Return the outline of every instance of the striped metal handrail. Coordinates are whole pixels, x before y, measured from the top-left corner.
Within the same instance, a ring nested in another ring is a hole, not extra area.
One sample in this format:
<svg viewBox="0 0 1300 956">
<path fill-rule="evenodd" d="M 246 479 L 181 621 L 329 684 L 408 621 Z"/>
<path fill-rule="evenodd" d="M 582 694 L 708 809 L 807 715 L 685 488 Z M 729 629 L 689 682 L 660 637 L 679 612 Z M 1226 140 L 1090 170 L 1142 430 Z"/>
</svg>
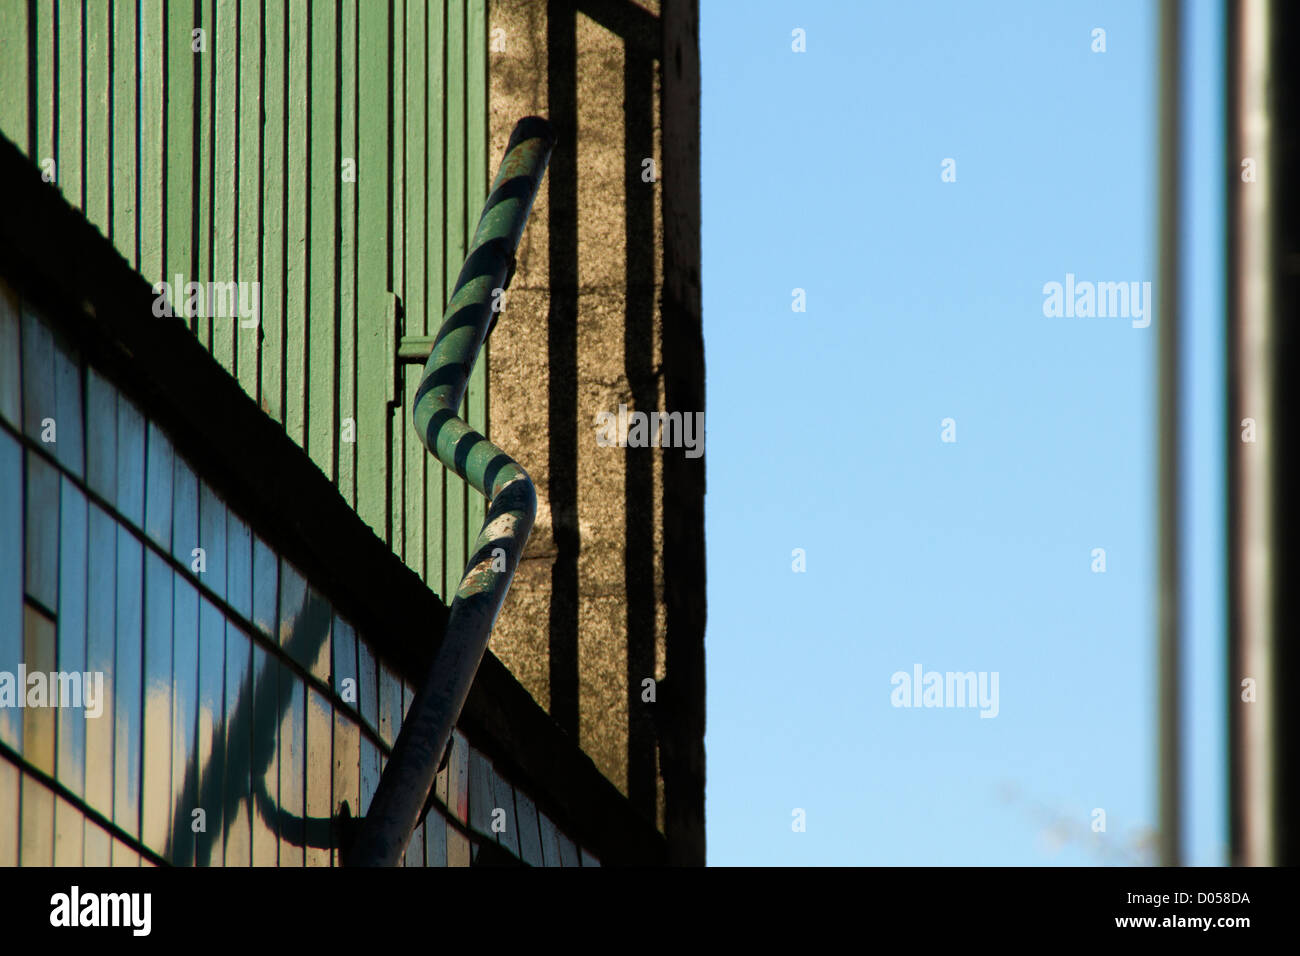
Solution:
<svg viewBox="0 0 1300 956">
<path fill-rule="evenodd" d="M 470 373 L 494 317 L 493 304 L 513 273 L 514 254 L 554 145 L 554 133 L 545 118 L 527 117 L 514 128 L 413 400 L 413 425 L 427 449 L 489 500 L 487 515 L 450 608 L 445 633 L 425 679 L 414 698 L 349 856 L 349 866 L 392 866 L 398 864 L 426 806 L 441 761 L 470 689 L 536 516 L 536 493 L 531 479 L 516 461 L 457 416 Z"/>
</svg>

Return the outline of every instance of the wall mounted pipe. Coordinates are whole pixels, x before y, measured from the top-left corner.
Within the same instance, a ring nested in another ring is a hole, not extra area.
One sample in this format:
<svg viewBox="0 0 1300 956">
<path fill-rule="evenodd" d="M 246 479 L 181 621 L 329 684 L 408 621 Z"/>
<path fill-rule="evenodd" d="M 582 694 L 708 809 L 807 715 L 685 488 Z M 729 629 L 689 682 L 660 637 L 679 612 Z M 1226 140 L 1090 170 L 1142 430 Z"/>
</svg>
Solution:
<svg viewBox="0 0 1300 956">
<path fill-rule="evenodd" d="M 486 520 L 474 544 L 465 573 L 452 602 L 445 633 L 427 675 L 414 698 L 349 857 L 349 866 L 394 866 L 399 862 L 426 806 L 439 765 L 471 687 L 537 513 L 533 481 L 518 463 L 457 416 L 470 372 L 494 318 L 493 305 L 513 274 L 514 254 L 554 145 L 553 129 L 545 119 L 529 116 L 515 125 L 413 400 L 412 420 L 422 442 L 443 463 L 489 499 Z"/>
</svg>

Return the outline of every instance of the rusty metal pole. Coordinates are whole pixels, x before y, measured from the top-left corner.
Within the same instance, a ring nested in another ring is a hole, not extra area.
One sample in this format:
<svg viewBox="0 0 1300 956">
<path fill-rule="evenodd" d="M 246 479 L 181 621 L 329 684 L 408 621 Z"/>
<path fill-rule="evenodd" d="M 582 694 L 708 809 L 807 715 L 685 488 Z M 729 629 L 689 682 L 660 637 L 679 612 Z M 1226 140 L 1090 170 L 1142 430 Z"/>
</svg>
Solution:
<svg viewBox="0 0 1300 956">
<path fill-rule="evenodd" d="M 514 254 L 555 142 L 548 121 L 531 116 L 519 122 L 512 133 L 416 393 L 412 410 L 414 425 L 423 443 L 440 461 L 490 500 L 486 518 L 452 603 L 446 629 L 428 673 L 413 700 L 347 863 L 356 866 L 396 866 L 425 808 L 442 757 L 465 702 L 533 524 L 537 501 L 532 481 L 520 465 L 457 416 L 470 372 L 494 317 L 493 305 L 513 272 Z"/>
</svg>

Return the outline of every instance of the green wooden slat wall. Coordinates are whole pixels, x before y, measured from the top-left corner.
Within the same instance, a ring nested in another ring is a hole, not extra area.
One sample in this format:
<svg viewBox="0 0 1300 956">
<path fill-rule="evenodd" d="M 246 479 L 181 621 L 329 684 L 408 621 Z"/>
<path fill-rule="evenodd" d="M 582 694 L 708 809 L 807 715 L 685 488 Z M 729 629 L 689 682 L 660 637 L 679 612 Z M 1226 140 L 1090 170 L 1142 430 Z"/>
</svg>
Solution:
<svg viewBox="0 0 1300 956">
<path fill-rule="evenodd" d="M 454 591 L 484 511 L 482 500 L 428 457 L 410 427 L 409 406 L 421 369 L 394 366 L 389 319 L 401 304 L 406 334 L 435 333 L 488 187 L 487 18 L 486 0 L 267 0 L 260 4 L 227 0 L 38 0 L 0 3 L 0 132 L 49 169 L 57 186 L 149 281 L 260 282 L 259 328 L 241 328 L 236 318 L 183 318 L 215 358 L 312 458 L 369 525 L 442 596 Z M 475 366 L 462 415 L 486 432 L 487 357 Z"/>
</svg>

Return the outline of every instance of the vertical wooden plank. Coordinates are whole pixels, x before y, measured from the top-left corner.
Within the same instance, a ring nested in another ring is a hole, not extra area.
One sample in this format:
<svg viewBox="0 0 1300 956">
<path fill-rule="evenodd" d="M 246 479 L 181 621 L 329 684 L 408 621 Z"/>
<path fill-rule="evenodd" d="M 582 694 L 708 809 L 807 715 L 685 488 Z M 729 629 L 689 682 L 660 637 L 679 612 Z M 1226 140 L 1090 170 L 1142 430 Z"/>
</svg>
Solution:
<svg viewBox="0 0 1300 956">
<path fill-rule="evenodd" d="M 10 489 L 9 493 L 0 496 L 0 540 L 11 544 L 0 548 L 0 670 L 16 674 L 19 665 L 23 660 L 23 549 L 20 543 L 23 539 L 23 454 L 21 446 L 8 432 L 0 429 L 0 487 Z M 21 753 L 22 741 L 22 709 L 4 706 L 0 711 L 0 742 Z"/>
<path fill-rule="evenodd" d="M 256 715 L 251 679 L 251 640 L 234 623 L 226 622 L 225 733 L 225 802 L 228 812 L 225 840 L 225 866 L 230 867 L 247 867 L 252 863 L 250 764 L 253 754 L 250 746 Z"/>
<path fill-rule="evenodd" d="M 54 830 L 55 798 L 52 792 L 30 775 L 23 774 L 21 788 L 21 810 L 20 865 L 24 867 L 37 866 L 48 867 L 54 864 Z"/>
<path fill-rule="evenodd" d="M 84 472 L 84 408 L 82 397 L 80 357 L 56 336 L 53 340 L 53 365 L 55 380 L 55 416 L 57 420 L 57 441 L 53 446 L 54 454 L 64 468 L 80 478 Z"/>
<path fill-rule="evenodd" d="M 251 620 L 253 616 L 252 580 L 253 575 L 252 537 L 248 525 L 233 511 L 227 509 L 226 555 L 227 571 L 226 597 L 231 607 L 246 620 Z"/>
<path fill-rule="evenodd" d="M 465 62 L 466 19 L 465 0 L 448 0 L 446 31 L 445 207 L 446 235 L 445 249 L 446 259 L 445 270 L 448 298 L 465 258 L 467 206 L 466 76 Z M 444 535 L 445 544 L 444 595 L 448 603 L 457 589 L 467 561 L 467 488 L 464 480 L 448 471 L 444 475 L 445 492 Z M 460 416 L 466 415 L 463 401 Z"/>
<path fill-rule="evenodd" d="M 339 258 L 340 279 L 338 335 L 339 414 L 338 471 L 337 482 L 340 494 L 350 506 L 356 508 L 356 343 L 357 187 L 355 177 L 357 154 L 357 0 L 341 0 L 341 38 L 339 54 L 340 161 L 334 170 L 339 182 L 340 237 Z"/>
<path fill-rule="evenodd" d="M 154 551 L 146 549 L 145 557 L 144 620 L 144 703 L 141 840 L 149 848 L 160 854 L 166 851 L 171 826 L 172 686 L 172 605 L 174 588 L 171 569 Z"/>
<path fill-rule="evenodd" d="M 538 811 L 539 834 L 543 857 L 543 866 L 548 867 L 558 867 L 562 865 L 560 855 L 557 828 L 544 812 Z"/>
<path fill-rule="evenodd" d="M 214 89 L 218 56 L 214 47 L 216 10 L 214 0 L 199 0 L 198 26 L 204 31 L 204 51 L 195 55 L 199 78 L 198 101 L 196 105 L 198 166 L 197 227 L 195 242 L 197 253 L 196 281 L 203 283 L 213 281 L 214 225 L 215 100 Z M 206 308 L 193 320 L 197 337 L 205 349 L 212 350 L 212 319 Z"/>
<path fill-rule="evenodd" d="M 173 300 L 188 327 L 195 327 L 184 285 L 195 278 L 193 266 L 194 249 L 193 222 L 197 168 L 194 89 L 195 73 L 198 55 L 192 52 L 193 0 L 169 3 L 165 12 L 167 35 L 167 72 L 164 90 L 166 121 L 165 155 L 167 166 L 166 177 L 165 214 L 167 233 L 164 244 L 166 260 L 165 278 L 173 284 Z"/>
<path fill-rule="evenodd" d="M 358 673 L 357 650 L 357 641 L 354 629 L 350 623 L 336 614 L 332 625 L 333 637 L 331 652 L 331 674 L 330 681 L 332 690 L 353 713 L 357 713 L 357 679 Z"/>
<path fill-rule="evenodd" d="M 425 856 L 423 865 L 432 868 L 442 868 L 447 866 L 447 825 L 446 818 L 440 813 L 435 810 L 430 812 L 427 817 L 423 828 L 425 833 Z"/>
<path fill-rule="evenodd" d="M 519 854 L 522 860 L 532 866 L 540 867 L 545 865 L 542 847 L 537 809 L 530 797 L 521 790 L 516 790 L 515 794 L 518 824 Z"/>
<path fill-rule="evenodd" d="M 137 172 L 139 103 L 136 84 L 139 73 L 138 38 L 138 0 L 113 0 L 112 9 L 113 24 L 112 127 L 112 241 L 117 249 L 133 268 L 139 265 L 138 230 L 139 197 Z"/>
<path fill-rule="evenodd" d="M 0 868 L 16 867 L 19 862 L 19 841 L 21 814 L 20 800 L 21 774 L 17 766 L 0 756 Z"/>
<path fill-rule="evenodd" d="M 237 238 L 238 244 L 238 279 L 250 289 L 248 301 L 257 307 L 257 325 L 241 316 L 229 320 L 237 342 L 236 369 L 241 387 L 255 400 L 259 400 L 261 295 L 251 295 L 252 284 L 261 283 L 260 228 L 262 159 L 260 141 L 263 107 L 260 66 L 262 58 L 262 4 L 242 1 L 239 5 L 238 128 L 238 165 L 239 169 Z"/>
<path fill-rule="evenodd" d="M 498 810 L 503 812 L 502 829 L 495 834 L 499 844 L 507 849 L 516 857 L 520 857 L 521 853 L 519 837 L 519 827 L 516 810 L 514 789 L 494 767 L 493 779 L 494 795 L 494 814 Z"/>
<path fill-rule="evenodd" d="M 335 454 L 339 433 L 335 413 L 338 396 L 338 295 L 336 267 L 337 243 L 337 195 L 340 176 L 336 135 L 338 67 L 338 12 L 335 0 L 318 0 L 311 6 L 310 122 L 310 269 L 308 278 L 310 323 L 307 391 L 308 453 L 329 479 L 336 479 Z"/>
<path fill-rule="evenodd" d="M 214 144 L 212 213 L 213 217 L 212 283 L 228 283 L 238 279 L 237 267 L 240 185 L 238 170 L 239 150 L 245 146 L 239 128 L 238 86 L 240 67 L 238 0 L 216 0 L 215 21 L 209 39 L 215 72 L 213 95 Z M 224 368 L 235 374 L 235 348 L 238 320 L 214 315 L 211 319 L 212 354 Z"/>
<path fill-rule="evenodd" d="M 28 26 L 29 5 L 25 2 L 0 4 L 0 88 L 5 91 L 5 96 L 0 97 L 0 132 L 31 157 L 33 145 L 29 140 L 29 45 Z"/>
<path fill-rule="evenodd" d="M 207 482 L 201 482 L 199 489 L 199 521 L 197 546 L 203 550 L 204 565 L 198 576 L 200 583 L 209 588 L 220 598 L 225 598 L 227 577 L 226 562 L 226 538 L 228 518 L 225 504 Z"/>
<path fill-rule="evenodd" d="M 145 462 L 146 429 L 142 414 L 128 398 L 119 394 L 117 414 L 117 453 L 116 502 L 117 511 L 136 528 L 144 528 L 146 467 Z"/>
<path fill-rule="evenodd" d="M 138 234 L 140 255 L 139 270 L 149 282 L 174 282 L 174 277 L 164 275 L 164 249 L 166 165 L 166 113 L 164 99 L 164 83 L 166 71 L 165 46 L 166 27 L 165 0 L 140 0 L 141 36 L 138 80 L 140 101 L 139 123 L 140 165 Z M 177 291 L 172 289 L 172 302 L 177 300 Z"/>
<path fill-rule="evenodd" d="M 477 225 L 488 190 L 487 17 L 486 0 L 468 0 L 465 31 L 466 59 L 466 190 L 467 194 L 465 234 L 467 243 Z M 468 383 L 463 414 L 467 422 L 482 434 L 487 435 L 487 394 L 489 375 L 488 345 L 485 344 L 472 369 Z M 467 514 L 465 525 L 467 558 L 486 517 L 486 498 L 467 487 Z"/>
<path fill-rule="evenodd" d="M 560 865 L 564 867 L 575 867 L 582 866 L 576 845 L 563 833 L 557 830 L 557 840 L 559 845 Z"/>
<path fill-rule="evenodd" d="M 445 93 L 444 71 L 445 61 L 445 3 L 440 0 L 427 7 L 428 19 L 426 41 L 427 71 L 427 141 L 425 274 L 427 285 L 424 322 L 427 334 L 435 334 L 440 326 L 447 299 L 445 277 L 445 221 L 444 172 L 445 158 L 444 115 Z M 426 583 L 450 604 L 445 586 L 444 549 L 445 469 L 431 454 L 424 455 L 426 531 L 425 535 Z"/>
<path fill-rule="evenodd" d="M 401 683 L 394 671 L 381 661 L 379 669 L 379 735 L 386 745 L 391 748 L 394 744 L 400 729 L 402 716 L 400 711 L 402 692 Z"/>
<path fill-rule="evenodd" d="M 85 818 L 81 811 L 72 803 L 61 797 L 57 797 L 55 805 L 54 865 L 60 867 L 82 867 L 84 858 L 84 850 L 83 839 Z"/>
<path fill-rule="evenodd" d="M 86 55 L 85 72 L 85 173 L 86 215 L 106 237 L 110 235 L 111 177 L 111 128 L 110 111 L 111 89 L 110 62 L 112 42 L 111 4 L 94 2 L 85 4 Z"/>
<path fill-rule="evenodd" d="M 390 482 L 387 470 L 391 357 L 388 353 L 391 335 L 385 325 L 388 312 L 390 190 L 388 160 L 390 129 L 389 3 L 366 3 L 359 4 L 358 55 L 358 155 L 357 376 L 357 512 L 382 537 L 387 537 Z"/>
<path fill-rule="evenodd" d="M 46 419 L 57 419 L 53 333 L 26 303 L 21 308 L 22 388 L 23 428 L 26 435 L 36 441 L 40 441 L 48 452 L 53 453 L 55 449 L 48 447 L 47 438 L 57 438 L 57 431 L 43 436 L 47 429 Z"/>
<path fill-rule="evenodd" d="M 448 822 L 446 829 L 446 839 L 447 867 L 469 867 L 471 862 L 471 845 L 469 837 L 461 831 Z"/>
<path fill-rule="evenodd" d="M 284 184 L 287 206 L 286 220 L 285 303 L 285 425 L 287 433 L 300 447 L 307 448 L 307 366 L 309 360 L 307 278 L 307 218 L 311 184 L 307 156 L 308 118 L 310 112 L 308 74 L 309 17 L 305 0 L 289 0 L 287 134 L 287 177 Z"/>
<path fill-rule="evenodd" d="M 204 597 L 199 607 L 199 636 L 197 736 L 195 766 L 198 771 L 195 808 L 204 810 L 206 829 L 196 835 L 195 864 L 201 866 L 221 866 L 224 858 L 223 837 L 224 830 L 225 762 L 225 742 L 221 735 L 224 707 L 226 622 L 219 608 Z"/>
<path fill-rule="evenodd" d="M 116 533 L 116 592 L 114 686 L 114 776 L 113 819 L 115 824 L 133 837 L 140 836 L 140 787 L 142 763 L 143 721 L 143 649 L 144 585 L 143 546 L 126 527 L 118 526 Z M 119 406 L 119 413 L 129 405 L 124 399 Z M 140 455 L 138 466 L 144 461 Z"/>
<path fill-rule="evenodd" d="M 83 138 L 82 87 L 82 5 L 80 0 L 57 0 L 57 94 L 58 102 L 55 141 L 57 145 L 58 183 L 65 200 L 75 208 L 84 208 L 82 155 Z"/>
<path fill-rule="evenodd" d="M 377 788 L 381 769 L 381 756 L 378 746 L 367 736 L 363 735 L 360 740 L 360 755 L 359 804 L 362 817 L 367 813 Z"/>
<path fill-rule="evenodd" d="M 87 599 L 87 563 L 88 511 L 85 496 L 67 477 L 62 477 L 60 494 L 59 594 L 57 624 L 57 669 L 64 674 L 79 676 L 83 681 L 86 667 Z M 84 709 L 67 706 L 56 706 L 58 747 L 57 779 L 79 798 L 84 795 L 86 715 Z M 50 705 L 67 705 L 73 702 L 61 699 L 64 692 L 73 693 L 70 686 L 66 687 L 61 683 L 50 687 Z"/>
<path fill-rule="evenodd" d="M 56 736 L 55 709 L 48 707 L 26 708 L 23 724 L 23 742 L 22 755 L 29 765 L 51 776 L 55 773 L 55 742 Z M 56 631 L 54 622 L 28 604 L 25 610 L 24 631 L 24 661 L 29 673 L 41 672 L 47 674 L 56 668 Z"/>
<path fill-rule="evenodd" d="M 275 632 L 278 644 L 283 652 L 296 656 L 301 655 L 301 648 L 295 645 L 294 639 L 299 628 L 303 626 L 302 621 L 305 612 L 308 586 L 304 577 L 288 560 L 281 558 L 279 562 L 279 593 L 277 623 Z M 298 660 L 305 665 L 306 661 Z"/>
<path fill-rule="evenodd" d="M 148 426 L 146 452 L 145 509 L 145 532 L 166 554 L 171 552 L 173 519 L 172 501 L 174 472 L 174 452 L 169 438 L 151 421 Z"/>
<path fill-rule="evenodd" d="M 279 847 L 277 814 L 279 805 L 279 683 L 279 663 L 254 641 L 252 647 L 252 691 L 253 698 L 252 755 L 252 811 L 251 815 L 252 865 L 257 866 L 277 866 Z"/>
<path fill-rule="evenodd" d="M 452 815 L 463 824 L 469 824 L 469 744 L 459 730 L 453 731 L 452 748 L 449 758 L 448 773 L 448 799 L 447 806 Z"/>
<path fill-rule="evenodd" d="M 352 716 L 341 709 L 335 709 L 334 715 L 332 801 L 332 817 L 337 820 L 345 815 L 354 820 L 360 816 L 359 790 L 360 786 L 360 729 Z M 335 687 L 339 687 L 342 679 L 355 680 L 355 642 L 337 639 L 334 644 L 335 662 Z M 341 854 L 343 847 L 341 830 L 335 829 L 331 862 L 336 866 L 342 865 Z M 351 647 L 351 672 L 343 670 L 347 665 L 346 650 Z M 336 633 L 342 633 L 343 622 L 336 620 Z M 347 633 L 352 634 L 349 626 Z M 339 654 L 342 647 L 344 654 Z"/>
<path fill-rule="evenodd" d="M 56 69 L 57 53 L 55 35 L 57 20 L 55 0 L 37 0 L 35 7 L 36 28 L 35 69 L 35 125 L 36 137 L 34 159 L 41 168 L 44 176 L 49 174 L 50 166 L 56 159 L 56 112 L 58 105 L 56 82 Z M 53 170 L 55 183 L 62 182 L 56 165 Z"/>
<path fill-rule="evenodd" d="M 279 867 L 303 867 L 305 835 L 303 825 L 305 813 L 306 704 L 304 684 L 286 664 L 280 664 L 280 697 L 282 712 L 279 729 L 279 758 L 280 780 L 279 805 L 281 816 Z"/>
<path fill-rule="evenodd" d="M 373 731 L 378 733 L 380 724 L 378 666 L 372 650 L 363 639 L 358 638 L 358 672 L 357 701 L 358 709 L 364 723 Z"/>
<path fill-rule="evenodd" d="M 21 327 L 20 302 L 17 293 L 0 278 L 0 419 L 6 420 L 19 432 L 22 428 L 22 371 L 20 331 Z"/>
<path fill-rule="evenodd" d="M 171 803 L 175 816 L 170 836 L 170 861 L 177 866 L 193 865 L 195 854 L 195 834 L 193 830 L 193 812 L 197 805 L 198 772 L 195 764 L 199 689 L 199 594 L 190 579 L 176 573 L 173 577 L 174 590 L 173 633 Z"/>
<path fill-rule="evenodd" d="M 109 867 L 111 859 L 111 848 L 113 840 L 109 832 L 89 819 L 84 819 L 84 867 Z"/>
<path fill-rule="evenodd" d="M 306 835 L 305 863 L 309 867 L 329 867 L 331 858 L 331 847 L 328 840 L 321 840 L 324 834 L 315 822 L 329 820 L 332 808 L 332 760 L 333 710 L 327 698 L 314 689 L 309 689 L 307 703 L 306 736 L 306 776 L 305 817 L 310 828 Z"/>
<path fill-rule="evenodd" d="M 199 503 L 198 480 L 194 471 L 181 455 L 175 455 L 172 488 L 172 555 L 180 565 L 193 575 L 194 556 L 192 551 L 199 546 Z"/>
<path fill-rule="evenodd" d="M 274 639 L 277 632 L 277 606 L 279 574 L 279 562 L 276 556 L 261 538 L 255 536 L 253 543 L 253 622 L 257 629 L 266 636 Z"/>
<path fill-rule="evenodd" d="M 141 864 L 139 853 L 127 845 L 115 840 L 111 851 L 112 867 L 120 867 L 139 868 Z"/>
<path fill-rule="evenodd" d="M 405 307 L 405 196 L 407 190 L 405 156 L 406 144 L 406 119 L 409 111 L 405 91 L 405 5 L 403 0 L 396 0 L 392 5 L 391 38 L 391 60 L 392 118 L 390 125 L 392 137 L 389 174 L 392 185 L 390 228 L 390 274 L 389 287 Z M 405 396 L 400 393 L 390 421 L 389 458 L 391 463 L 389 509 L 389 543 L 396 555 L 410 562 L 406 532 L 407 486 L 406 478 L 410 403 Z M 397 378 L 405 379 L 405 369 L 398 369 Z M 400 323 L 395 336 L 402 334 Z"/>
<path fill-rule="evenodd" d="M 286 130 L 287 64 L 286 31 L 287 15 L 284 0 L 270 0 L 263 7 L 263 87 L 262 172 L 261 329 L 262 334 L 260 402 L 263 411 L 278 422 L 285 423 L 285 386 L 286 352 L 284 304 L 285 274 Z"/>
<path fill-rule="evenodd" d="M 115 501 L 117 482 L 117 391 L 107 380 L 88 367 L 86 371 L 86 386 L 85 403 L 87 456 L 86 477 L 88 486 L 110 504 Z"/>
<path fill-rule="evenodd" d="M 58 471 L 37 454 L 27 451 L 27 475 L 25 511 L 26 594 L 40 603 L 52 613 L 57 607 L 58 593 L 58 548 L 60 496 Z"/>
<path fill-rule="evenodd" d="M 468 789 L 469 811 L 469 824 L 472 829 L 492 840 L 496 840 L 496 835 L 492 828 L 493 811 L 496 806 L 494 788 L 494 772 L 489 758 L 472 746 L 469 751 L 469 774 Z"/>
<path fill-rule="evenodd" d="M 405 91 L 405 238 L 403 250 L 404 278 L 405 332 L 409 335 L 426 335 L 427 256 L 425 247 L 428 226 L 426 210 L 429 167 L 427 152 L 427 87 L 426 80 L 427 4 L 411 1 L 406 8 Z M 422 372 L 422 366 L 408 365 L 403 368 L 405 396 L 399 430 L 404 446 L 405 510 L 404 528 L 406 540 L 404 546 L 406 562 L 423 580 L 427 574 L 426 459 L 428 455 L 411 422 L 411 406 Z"/>
<path fill-rule="evenodd" d="M 116 644 L 115 630 L 117 571 L 117 525 L 112 516 L 95 504 L 91 504 L 89 511 L 88 546 L 87 560 L 89 565 L 87 608 L 86 669 L 92 683 L 86 685 L 102 694 L 93 704 L 88 697 L 85 725 L 85 799 L 89 806 L 108 818 L 112 818 L 113 798 L 114 727 L 113 705 L 117 686 L 114 663 Z M 102 674 L 102 687 L 95 687 L 96 674 Z"/>
<path fill-rule="evenodd" d="M 358 678 L 357 697 L 358 709 L 363 721 L 376 734 L 380 725 L 379 683 L 378 664 L 371 648 L 359 634 L 357 643 L 358 661 Z M 367 734 L 362 734 L 360 744 L 359 808 L 362 816 L 367 812 L 378 784 L 380 769 L 380 749 Z"/>
</svg>

